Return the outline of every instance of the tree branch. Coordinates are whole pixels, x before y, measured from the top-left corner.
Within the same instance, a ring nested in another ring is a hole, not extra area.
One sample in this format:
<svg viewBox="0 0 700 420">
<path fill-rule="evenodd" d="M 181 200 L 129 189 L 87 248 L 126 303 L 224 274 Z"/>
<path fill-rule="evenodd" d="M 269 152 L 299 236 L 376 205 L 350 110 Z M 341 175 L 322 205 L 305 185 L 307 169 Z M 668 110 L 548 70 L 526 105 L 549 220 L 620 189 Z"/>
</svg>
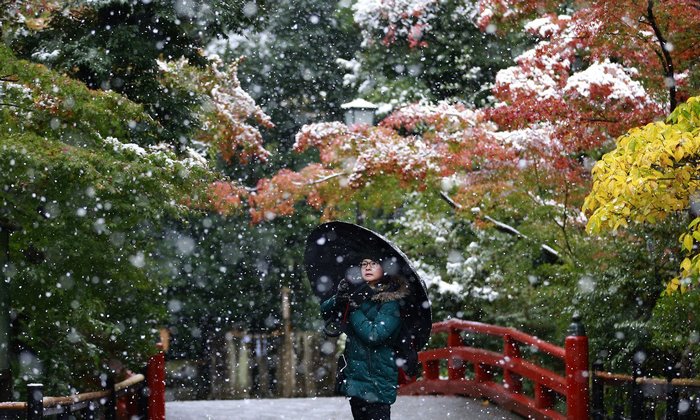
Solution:
<svg viewBox="0 0 700 420">
<path fill-rule="evenodd" d="M 677 105 L 675 80 L 674 73 L 674 67 L 672 58 L 667 48 L 667 42 L 660 29 L 656 21 L 653 9 L 654 5 L 654 0 L 648 0 L 647 5 L 647 13 L 646 18 L 653 30 L 661 49 L 661 53 L 663 57 L 662 62 L 665 77 L 669 79 L 667 82 L 669 85 L 669 101 L 670 111 L 672 112 Z"/>
<path fill-rule="evenodd" d="M 617 119 L 604 118 L 600 117 L 601 118 L 579 118 L 579 121 L 594 122 L 602 122 L 614 124 L 614 123 L 618 123 L 621 122 Z"/>
<path fill-rule="evenodd" d="M 523 239 L 530 240 L 529 237 L 518 230 L 514 227 L 499 221 L 487 215 L 483 215 L 482 218 L 494 224 L 497 230 L 510 234 Z M 561 258 L 558 252 L 551 247 L 545 244 L 541 244 L 540 247 L 541 251 L 553 258 L 555 261 L 559 261 Z M 448 203 L 453 209 L 462 209 L 461 205 L 453 200 L 445 193 L 441 191 L 439 196 Z"/>
<path fill-rule="evenodd" d="M 294 182 L 291 183 L 298 186 L 306 186 L 318 184 L 322 183 L 339 176 L 345 175 L 348 174 L 344 172 L 340 172 L 338 173 L 332 174 L 322 178 L 304 183 Z"/>
<path fill-rule="evenodd" d="M 27 110 L 27 109 L 15 104 L 7 103 L 0 102 L 0 106 L 5 106 L 17 108 L 25 110 Z"/>
<path fill-rule="evenodd" d="M 574 253 L 571 246 L 568 235 L 567 227 L 567 223 L 568 219 L 567 209 L 569 198 L 569 185 L 567 181 L 565 184 L 565 196 L 563 206 L 563 221 L 560 225 L 564 239 L 565 244 L 570 256 L 573 258 L 575 254 Z"/>
</svg>

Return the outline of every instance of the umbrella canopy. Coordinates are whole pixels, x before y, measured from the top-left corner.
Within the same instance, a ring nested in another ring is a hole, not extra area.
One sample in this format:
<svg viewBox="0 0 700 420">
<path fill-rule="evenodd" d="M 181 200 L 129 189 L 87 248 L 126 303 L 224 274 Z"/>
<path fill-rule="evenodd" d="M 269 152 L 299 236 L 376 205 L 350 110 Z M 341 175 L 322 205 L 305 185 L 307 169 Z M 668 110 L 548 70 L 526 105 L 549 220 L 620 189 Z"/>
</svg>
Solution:
<svg viewBox="0 0 700 420">
<path fill-rule="evenodd" d="M 320 225 L 311 232 L 307 238 L 304 259 L 307 275 L 314 293 L 323 301 L 335 294 L 339 281 L 344 278 L 353 284 L 360 286 L 363 282 L 360 269 L 360 263 L 364 258 L 381 259 L 384 272 L 389 275 L 402 277 L 407 283 L 410 291 L 409 295 L 402 301 L 402 316 L 414 331 L 416 348 L 421 349 L 429 338 L 432 325 L 431 307 L 425 284 L 419 276 L 404 253 L 385 237 L 361 226 L 344 222 L 335 221 Z"/>
</svg>

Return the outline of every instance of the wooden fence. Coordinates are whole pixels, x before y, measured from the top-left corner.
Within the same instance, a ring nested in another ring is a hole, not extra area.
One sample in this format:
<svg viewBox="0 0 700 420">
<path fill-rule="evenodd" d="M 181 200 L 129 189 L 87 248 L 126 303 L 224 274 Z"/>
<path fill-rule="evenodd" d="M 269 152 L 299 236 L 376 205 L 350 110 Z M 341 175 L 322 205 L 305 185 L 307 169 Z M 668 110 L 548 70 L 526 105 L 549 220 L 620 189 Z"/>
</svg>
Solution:
<svg viewBox="0 0 700 420">
<path fill-rule="evenodd" d="M 245 331 L 228 331 L 212 339 L 210 350 L 206 360 L 176 360 L 168 363 L 167 391 L 170 399 L 194 399 L 199 398 L 220 399 L 292 397 L 307 397 L 332 395 L 338 347 L 337 339 L 325 337 L 321 332 L 293 331 L 278 331 L 267 333 L 253 333 Z M 196 394 L 193 389 L 202 376 L 211 378 L 209 388 L 205 394 Z"/>
<path fill-rule="evenodd" d="M 110 375 L 102 390 L 57 397 L 44 396 L 43 384 L 34 383 L 27 385 L 27 400 L 14 402 L 0 402 L 0 419 L 14 419 L 25 418 L 29 420 L 40 419 L 47 416 L 55 416 L 59 419 L 69 419 L 78 414 L 85 419 L 103 418 L 107 420 L 138 418 L 154 420 L 165 420 L 165 355 L 161 352 L 149 358 L 144 374 L 135 374 L 117 384 Z"/>
<path fill-rule="evenodd" d="M 334 385 L 338 339 L 329 338 L 319 332 L 293 331 L 291 323 L 290 289 L 282 288 L 282 329 L 264 333 L 253 333 L 246 331 L 236 330 L 206 338 L 208 350 L 204 360 L 195 361 L 189 365 L 181 363 L 180 371 L 171 368 L 168 383 L 169 399 L 230 399 L 237 398 L 310 397 L 331 395 Z M 207 392 L 188 393 L 184 392 L 198 378 L 207 377 Z"/>
<path fill-rule="evenodd" d="M 675 369 L 667 369 L 666 378 L 646 377 L 640 363 L 633 362 L 632 369 L 632 375 L 613 373 L 602 371 L 602 362 L 597 362 L 593 364 L 592 381 L 592 400 L 591 415 L 594 420 L 601 420 L 612 419 L 616 420 L 637 419 L 642 420 L 660 418 L 668 420 L 687 420 L 700 418 L 700 380 L 689 378 L 678 378 Z"/>
</svg>

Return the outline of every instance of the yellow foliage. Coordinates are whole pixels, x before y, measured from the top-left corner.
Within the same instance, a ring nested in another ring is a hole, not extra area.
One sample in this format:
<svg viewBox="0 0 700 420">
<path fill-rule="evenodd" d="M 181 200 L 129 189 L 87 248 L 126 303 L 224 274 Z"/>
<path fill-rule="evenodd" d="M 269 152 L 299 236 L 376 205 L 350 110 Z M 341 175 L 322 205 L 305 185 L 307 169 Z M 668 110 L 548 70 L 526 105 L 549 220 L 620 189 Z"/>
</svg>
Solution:
<svg viewBox="0 0 700 420">
<path fill-rule="evenodd" d="M 592 234 L 624 227 L 631 223 L 655 223 L 662 220 L 670 214 L 688 210 L 690 198 L 700 187 L 700 97 L 694 97 L 678 107 L 664 122 L 656 122 L 629 130 L 626 134 L 617 139 L 617 147 L 602 157 L 593 168 L 593 189 L 584 201 L 583 209 L 589 216 L 587 230 Z M 681 249 L 689 255 L 680 265 L 680 278 L 675 278 L 668 283 L 666 292 L 685 291 L 688 286 L 688 278 L 700 278 L 700 218 L 696 218 L 689 224 L 687 232 L 680 237 Z"/>
</svg>

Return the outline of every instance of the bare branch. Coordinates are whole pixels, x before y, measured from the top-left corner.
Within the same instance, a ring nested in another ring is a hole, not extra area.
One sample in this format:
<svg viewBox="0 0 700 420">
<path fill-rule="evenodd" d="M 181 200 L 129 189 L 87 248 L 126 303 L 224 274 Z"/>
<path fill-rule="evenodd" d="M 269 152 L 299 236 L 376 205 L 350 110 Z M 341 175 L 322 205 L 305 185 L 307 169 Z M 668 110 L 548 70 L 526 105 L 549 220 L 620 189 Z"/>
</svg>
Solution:
<svg viewBox="0 0 700 420">
<path fill-rule="evenodd" d="M 13 107 L 25 110 L 27 110 L 27 109 L 15 104 L 8 103 L 4 103 L 0 102 L 0 106 L 4 106 Z"/>
<path fill-rule="evenodd" d="M 334 178 L 339 177 L 337 176 L 347 175 L 347 173 L 345 172 L 341 172 L 333 174 L 332 174 L 322 178 L 304 183 L 292 182 L 292 184 L 300 186 L 309 185 L 314 185 L 322 183 Z"/>
<path fill-rule="evenodd" d="M 497 230 L 510 234 L 523 239 L 530 240 L 529 237 L 518 230 L 514 227 L 499 221 L 487 215 L 483 215 L 482 218 L 494 224 Z M 541 244 L 540 247 L 541 251 L 554 258 L 554 260 L 560 260 L 560 255 L 556 250 L 545 244 Z M 439 196 L 448 203 L 453 209 L 462 209 L 461 205 L 453 200 L 445 193 L 441 191 Z"/>
<path fill-rule="evenodd" d="M 440 191 L 439 196 L 444 200 L 454 209 L 462 209 L 462 205 L 456 202 L 452 199 L 447 194 L 442 191 Z"/>
</svg>

